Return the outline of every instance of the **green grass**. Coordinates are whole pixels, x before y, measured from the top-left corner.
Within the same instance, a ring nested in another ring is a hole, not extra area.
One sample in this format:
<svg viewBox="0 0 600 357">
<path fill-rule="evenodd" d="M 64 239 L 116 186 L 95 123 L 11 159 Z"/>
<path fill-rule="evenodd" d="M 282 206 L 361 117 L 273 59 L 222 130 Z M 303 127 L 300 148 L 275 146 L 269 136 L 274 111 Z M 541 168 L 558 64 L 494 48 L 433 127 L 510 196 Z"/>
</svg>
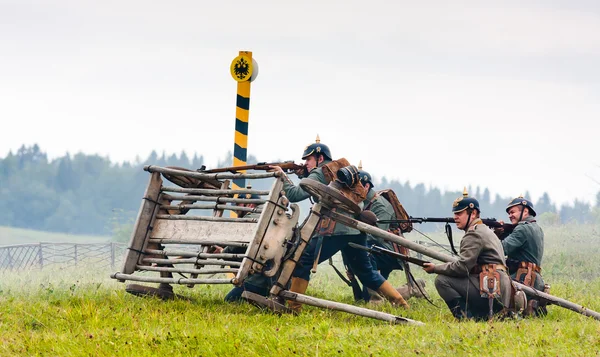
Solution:
<svg viewBox="0 0 600 357">
<path fill-rule="evenodd" d="M 97 235 L 77 235 L 62 233 L 58 233 L 39 231 L 27 229 L 0 226 L 0 245 L 6 245 L 21 244 L 45 242 L 50 242 L 61 243 L 65 242 L 70 243 L 97 243 L 110 241 L 110 237 Z"/>
<path fill-rule="evenodd" d="M 192 301 L 163 301 L 153 298 L 138 298 L 125 293 L 124 285 L 108 278 L 110 271 L 89 269 L 62 269 L 22 272 L 5 272 L 0 282 L 0 356 L 112 356 L 266 356 L 309 356 L 354 355 L 409 356 L 416 355 L 439 356 L 471 355 L 522 356 L 600 356 L 600 322 L 554 305 L 546 318 L 482 323 L 455 321 L 433 288 L 433 278 L 414 268 L 415 274 L 427 279 L 429 291 L 439 308 L 429 305 L 426 301 L 410 299 L 412 310 L 406 311 L 385 305 L 374 308 L 424 322 L 425 326 L 390 325 L 384 322 L 306 306 L 301 316 L 276 315 L 247 304 L 226 304 L 222 300 L 229 286 L 176 287 L 176 292 L 191 297 Z M 600 312 L 600 278 L 597 271 L 600 245 L 594 226 L 550 228 L 546 230 L 545 278 L 552 286 L 552 293 Z M 312 296 L 353 304 L 351 292 L 333 273 L 331 268 L 323 264 L 313 279 L 307 293 Z M 394 285 L 405 283 L 402 273 L 394 273 L 391 280 Z"/>
</svg>

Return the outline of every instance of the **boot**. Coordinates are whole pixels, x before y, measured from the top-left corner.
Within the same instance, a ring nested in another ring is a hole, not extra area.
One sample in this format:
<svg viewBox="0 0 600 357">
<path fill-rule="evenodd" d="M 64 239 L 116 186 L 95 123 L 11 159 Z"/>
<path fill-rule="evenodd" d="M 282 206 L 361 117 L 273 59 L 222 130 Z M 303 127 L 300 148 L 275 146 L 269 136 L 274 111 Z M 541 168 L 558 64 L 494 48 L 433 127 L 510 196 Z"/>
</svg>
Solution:
<svg viewBox="0 0 600 357">
<path fill-rule="evenodd" d="M 384 296 L 394 305 L 401 306 L 405 308 L 405 309 L 409 309 L 409 305 L 399 292 L 386 280 L 378 289 L 378 293 Z"/>
<path fill-rule="evenodd" d="M 517 313 L 522 313 L 526 308 L 528 304 L 527 298 L 524 292 L 520 290 L 514 294 L 514 308 Z"/>
<path fill-rule="evenodd" d="M 367 288 L 366 288 L 369 295 L 369 303 L 375 305 L 379 305 L 383 303 L 385 301 L 383 297 L 377 292 L 371 289 Z"/>
<path fill-rule="evenodd" d="M 414 283 L 418 284 L 421 289 L 420 290 L 416 287 L 411 286 L 408 284 L 403 285 L 396 289 L 403 297 L 407 301 L 410 297 L 423 298 L 430 298 L 425 289 L 425 281 L 422 279 L 417 279 Z M 421 294 L 421 290 L 424 292 Z"/>
<path fill-rule="evenodd" d="M 308 280 L 300 279 L 302 278 L 292 277 L 290 291 L 296 293 L 303 294 L 306 292 L 309 282 Z M 287 300 L 288 306 L 294 313 L 299 314 L 302 309 L 302 304 L 292 300 Z"/>
<path fill-rule="evenodd" d="M 412 291 L 411 287 L 407 284 L 401 286 L 396 289 L 406 301 L 407 300 L 412 296 Z"/>
</svg>

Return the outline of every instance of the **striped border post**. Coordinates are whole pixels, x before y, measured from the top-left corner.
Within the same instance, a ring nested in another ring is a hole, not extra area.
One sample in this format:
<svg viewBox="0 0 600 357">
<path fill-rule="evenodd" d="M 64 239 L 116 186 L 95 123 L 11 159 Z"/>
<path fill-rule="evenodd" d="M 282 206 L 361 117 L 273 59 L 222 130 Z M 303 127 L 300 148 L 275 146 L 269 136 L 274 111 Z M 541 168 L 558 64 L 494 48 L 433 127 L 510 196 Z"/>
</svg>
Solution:
<svg viewBox="0 0 600 357">
<path fill-rule="evenodd" d="M 233 166 L 243 166 L 247 164 L 247 155 L 248 133 L 250 97 L 251 82 L 255 79 L 258 73 L 258 67 L 255 60 L 253 60 L 251 51 L 239 51 L 239 54 L 231 63 L 230 69 L 233 79 L 237 81 L 236 114 L 233 159 Z M 232 189 L 245 188 L 245 178 L 233 179 Z M 233 216 L 236 216 L 235 212 L 231 212 Z"/>
</svg>

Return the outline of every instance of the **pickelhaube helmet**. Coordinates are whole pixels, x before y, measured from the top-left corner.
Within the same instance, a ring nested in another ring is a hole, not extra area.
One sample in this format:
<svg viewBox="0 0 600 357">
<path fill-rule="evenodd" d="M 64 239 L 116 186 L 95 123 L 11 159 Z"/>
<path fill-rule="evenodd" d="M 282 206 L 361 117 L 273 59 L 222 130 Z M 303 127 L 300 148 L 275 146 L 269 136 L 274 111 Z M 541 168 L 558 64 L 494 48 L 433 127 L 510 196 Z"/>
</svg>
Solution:
<svg viewBox="0 0 600 357">
<path fill-rule="evenodd" d="M 525 198 L 521 195 L 520 196 L 511 200 L 508 205 L 506 209 L 507 214 L 511 207 L 519 205 L 523 206 L 528 208 L 531 216 L 536 216 L 536 213 L 533 207 L 533 205 L 531 201 Z"/>
<path fill-rule="evenodd" d="M 242 198 L 249 199 L 260 199 L 261 197 L 260 195 L 252 193 L 245 193 Z M 246 188 L 251 191 L 252 187 L 251 185 L 247 185 Z"/>
<path fill-rule="evenodd" d="M 463 192 L 463 196 L 456 199 L 453 203 L 452 211 L 453 213 L 457 213 L 467 209 L 475 209 L 480 212 L 479 202 L 474 198 L 473 197 L 469 197 L 466 188 L 465 188 Z"/>
<path fill-rule="evenodd" d="M 326 158 L 329 160 L 332 160 L 332 158 L 329 147 L 326 145 L 321 143 L 320 140 L 319 136 L 317 135 L 315 142 L 305 148 L 302 157 L 303 161 L 304 160 L 308 157 L 314 154 L 321 154 Z"/>
<path fill-rule="evenodd" d="M 367 172 L 362 169 L 362 161 L 360 161 L 358 167 L 360 180 L 364 187 L 368 182 L 370 185 L 372 189 L 374 186 L 372 182 L 372 176 Z"/>
</svg>

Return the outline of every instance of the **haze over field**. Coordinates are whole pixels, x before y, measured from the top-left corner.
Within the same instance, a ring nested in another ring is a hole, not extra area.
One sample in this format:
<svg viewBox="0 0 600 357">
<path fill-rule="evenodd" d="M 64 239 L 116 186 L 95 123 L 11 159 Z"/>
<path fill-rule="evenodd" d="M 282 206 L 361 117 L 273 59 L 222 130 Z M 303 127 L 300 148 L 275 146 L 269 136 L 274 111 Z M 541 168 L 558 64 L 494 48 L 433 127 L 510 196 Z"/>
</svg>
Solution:
<svg viewBox="0 0 600 357">
<path fill-rule="evenodd" d="M 503 1 L 502 6 L 473 1 L 446 2 L 370 1 L 283 2 L 271 0 L 257 1 L 248 6 L 230 3 L 182 1 L 58 1 L 37 3 L 8 0 L 0 1 L 0 119 L 0 158 L 24 145 L 38 144 L 53 158 L 69 152 L 99 153 L 118 161 L 146 158 L 152 150 L 203 155 L 208 164 L 216 164 L 233 145 L 235 85 L 227 69 L 239 50 L 252 50 L 261 70 L 252 87 L 248 151 L 263 161 L 278 159 L 300 159 L 301 150 L 319 134 L 336 157 L 343 156 L 355 164 L 360 160 L 378 178 L 384 176 L 456 191 L 467 185 L 486 187 L 503 196 L 515 196 L 529 190 L 536 201 L 545 190 L 559 204 L 578 199 L 594 203 L 600 180 L 598 129 L 600 109 L 600 3 L 593 1 Z M 170 140 L 164 135 L 176 124 L 186 127 Z"/>
</svg>

